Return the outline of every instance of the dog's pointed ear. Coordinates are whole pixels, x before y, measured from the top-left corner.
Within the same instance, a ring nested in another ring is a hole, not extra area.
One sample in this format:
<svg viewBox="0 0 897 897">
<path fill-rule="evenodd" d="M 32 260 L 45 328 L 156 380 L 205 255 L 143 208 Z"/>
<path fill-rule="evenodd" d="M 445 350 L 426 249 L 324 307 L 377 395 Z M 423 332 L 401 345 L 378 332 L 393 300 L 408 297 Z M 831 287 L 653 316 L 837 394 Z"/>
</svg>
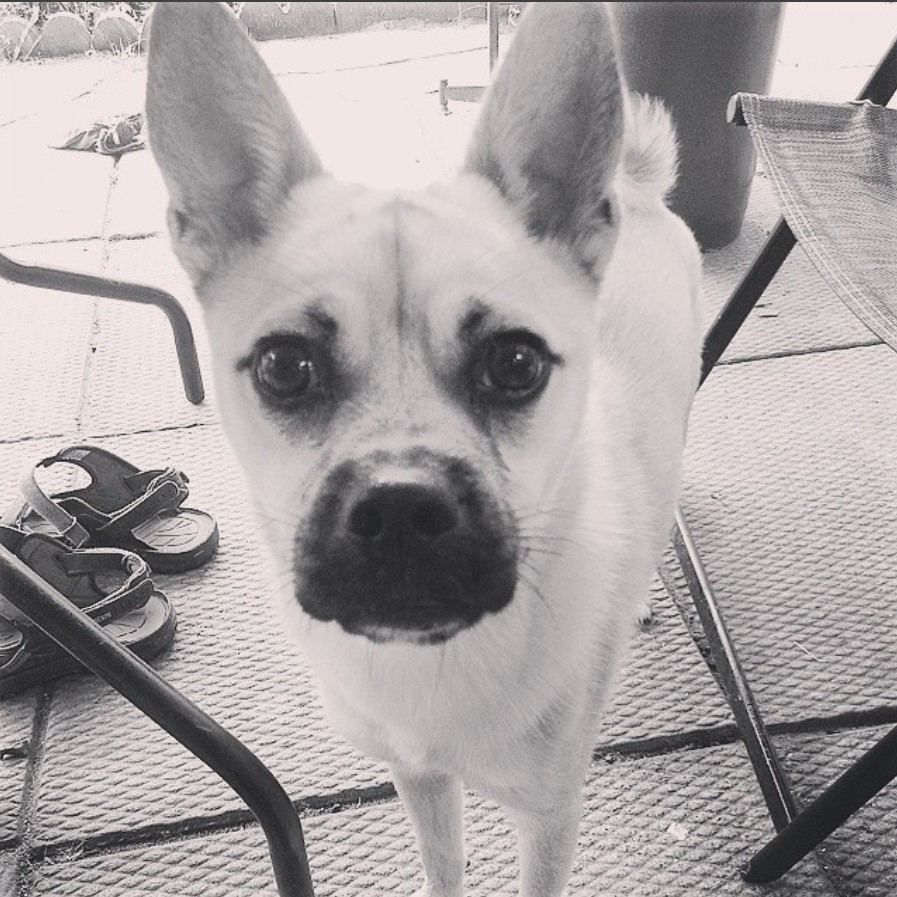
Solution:
<svg viewBox="0 0 897 897">
<path fill-rule="evenodd" d="M 617 208 L 612 184 L 621 156 L 624 113 L 623 89 L 616 59 L 615 41 L 608 9 L 599 3 L 530 3 L 487 95 L 468 154 L 466 168 L 487 177 L 521 214 L 530 233 L 537 239 L 554 239 L 570 247 L 579 265 L 598 279 L 615 240 Z"/>
<path fill-rule="evenodd" d="M 267 232 L 294 185 L 323 171 L 317 156 L 301 130 L 287 102 L 242 25 L 224 3 L 186 2 L 160 2 L 155 5 L 150 32 L 146 113 L 150 145 L 161 170 L 170 195 L 168 222 L 176 254 L 195 283 L 199 283 L 235 244 L 257 240 Z"/>
</svg>

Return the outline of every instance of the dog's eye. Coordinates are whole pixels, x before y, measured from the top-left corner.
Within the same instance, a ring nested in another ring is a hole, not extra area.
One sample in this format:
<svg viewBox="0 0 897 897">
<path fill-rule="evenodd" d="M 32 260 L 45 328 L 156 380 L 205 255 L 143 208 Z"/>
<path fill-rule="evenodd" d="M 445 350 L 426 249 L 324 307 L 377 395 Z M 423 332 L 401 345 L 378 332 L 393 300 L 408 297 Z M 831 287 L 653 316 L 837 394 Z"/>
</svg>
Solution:
<svg viewBox="0 0 897 897">
<path fill-rule="evenodd" d="M 479 379 L 479 387 L 506 400 L 521 401 L 534 397 L 546 384 L 551 368 L 549 354 L 541 339 L 525 332 L 512 332 L 495 336 L 487 345 Z"/>
<path fill-rule="evenodd" d="M 318 371 L 311 353 L 305 342 L 297 339 L 286 338 L 263 344 L 257 348 L 252 360 L 252 373 L 256 387 L 263 397 L 281 406 L 287 406 L 301 401 L 319 385 Z"/>
</svg>

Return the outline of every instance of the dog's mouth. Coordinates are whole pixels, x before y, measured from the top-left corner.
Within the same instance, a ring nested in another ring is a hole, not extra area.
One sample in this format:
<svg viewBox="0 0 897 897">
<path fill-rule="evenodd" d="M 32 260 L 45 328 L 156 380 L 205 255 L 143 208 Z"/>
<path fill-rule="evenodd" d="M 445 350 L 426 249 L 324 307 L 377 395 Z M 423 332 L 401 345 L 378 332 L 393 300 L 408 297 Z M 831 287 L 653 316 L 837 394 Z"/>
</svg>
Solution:
<svg viewBox="0 0 897 897">
<path fill-rule="evenodd" d="M 419 451 L 410 457 L 382 459 L 376 456 L 339 465 L 326 477 L 307 524 L 295 539 L 294 561 L 297 600 L 309 615 L 321 621 L 335 621 L 348 633 L 361 635 L 375 642 L 403 642 L 426 645 L 441 644 L 512 602 L 517 583 L 518 537 L 511 517 L 481 484 L 474 470 L 464 462 Z"/>
<path fill-rule="evenodd" d="M 354 630 L 347 630 L 363 636 L 376 643 L 404 642 L 419 645 L 437 645 L 445 643 L 458 633 L 470 627 L 473 624 L 460 619 L 441 623 L 434 623 L 418 628 L 401 628 L 372 624 L 361 624 Z"/>
</svg>

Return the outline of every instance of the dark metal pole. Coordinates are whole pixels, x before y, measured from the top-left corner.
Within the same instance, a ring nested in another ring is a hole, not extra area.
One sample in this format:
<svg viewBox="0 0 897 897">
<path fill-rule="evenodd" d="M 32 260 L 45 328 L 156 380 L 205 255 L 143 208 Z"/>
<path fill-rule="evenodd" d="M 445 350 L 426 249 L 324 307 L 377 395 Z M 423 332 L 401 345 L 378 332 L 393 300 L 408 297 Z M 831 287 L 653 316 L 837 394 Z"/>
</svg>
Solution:
<svg viewBox="0 0 897 897">
<path fill-rule="evenodd" d="M 796 816 L 797 810 L 778 757 L 732 643 L 711 585 L 681 510 L 677 508 L 673 540 L 676 553 L 686 578 L 687 585 L 709 644 L 711 655 L 750 758 L 774 826 L 780 831 Z"/>
<path fill-rule="evenodd" d="M 769 883 L 780 877 L 834 831 L 897 776 L 897 727 L 895 727 L 847 770 L 785 828 L 771 840 L 746 863 L 742 875 L 749 883 Z"/>
<path fill-rule="evenodd" d="M 784 218 L 781 218 L 752 265 L 717 317 L 705 336 L 703 348 L 701 382 L 705 380 L 746 319 L 753 308 L 796 244 L 796 238 Z"/>
<path fill-rule="evenodd" d="M 4 546 L 0 545 L 0 591 L 7 600 L 85 666 L 103 679 L 217 773 L 245 802 L 256 817 L 265 833 L 280 897 L 314 897 L 301 823 L 289 797 L 270 771 L 243 744 L 164 680 L 145 662 L 123 647 L 97 624 L 38 576 Z"/>
<path fill-rule="evenodd" d="M 897 90 L 897 39 L 896 37 L 889 49 L 858 95 L 858 100 L 868 100 L 873 103 L 883 106 L 887 105 Z"/>
<path fill-rule="evenodd" d="M 19 263 L 0 253 L 0 276 L 14 282 L 34 287 L 153 305 L 161 309 L 167 317 L 172 329 L 186 396 L 191 403 L 198 404 L 204 400 L 204 387 L 191 324 L 180 302 L 171 294 L 151 286 L 60 269 Z"/>
</svg>

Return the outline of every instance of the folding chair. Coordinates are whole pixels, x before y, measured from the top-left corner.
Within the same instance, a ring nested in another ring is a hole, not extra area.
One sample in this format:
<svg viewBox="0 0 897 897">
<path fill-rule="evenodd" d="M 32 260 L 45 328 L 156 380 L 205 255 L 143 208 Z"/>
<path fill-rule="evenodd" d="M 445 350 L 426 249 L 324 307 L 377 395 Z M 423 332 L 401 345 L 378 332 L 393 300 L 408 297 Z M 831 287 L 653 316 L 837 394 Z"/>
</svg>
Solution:
<svg viewBox="0 0 897 897">
<path fill-rule="evenodd" d="M 756 259 L 710 329 L 704 343 L 702 381 L 707 377 L 798 240 L 824 278 L 847 307 L 882 340 L 897 351 L 897 110 L 884 108 L 897 90 L 897 43 L 896 39 L 853 104 L 806 103 L 738 93 L 729 104 L 728 117 L 733 124 L 747 125 L 785 213 Z M 724 688 L 778 835 L 748 861 L 742 873 L 749 883 L 771 882 L 785 873 L 897 776 L 897 727 L 888 733 L 809 805 L 799 813 L 733 645 L 696 546 L 680 510 L 674 531 L 674 545 Z"/>
</svg>

